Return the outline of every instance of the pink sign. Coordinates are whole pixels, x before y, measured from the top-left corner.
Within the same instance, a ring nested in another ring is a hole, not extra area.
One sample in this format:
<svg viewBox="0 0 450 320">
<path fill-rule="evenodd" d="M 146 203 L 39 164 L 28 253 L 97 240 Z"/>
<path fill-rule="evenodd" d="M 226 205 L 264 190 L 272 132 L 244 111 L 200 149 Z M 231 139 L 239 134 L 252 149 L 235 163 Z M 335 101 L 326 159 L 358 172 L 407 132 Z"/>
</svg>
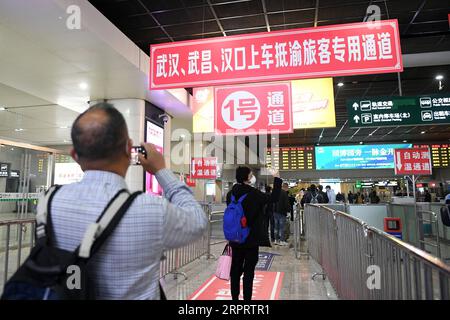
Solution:
<svg viewBox="0 0 450 320">
<path fill-rule="evenodd" d="M 245 85 L 214 88 L 215 113 L 215 131 L 219 134 L 260 134 L 272 132 L 281 133 L 293 133 L 291 94 L 291 86 L 290 82 L 283 82 L 281 83 L 262 83 L 250 85 Z"/>
<path fill-rule="evenodd" d="M 242 83 L 342 76 L 351 75 L 399 72 L 403 71 L 399 32 L 397 20 L 382 20 L 384 21 L 353 23 L 251 34 L 150 45 L 150 74 L 149 85 L 150 89 L 158 89 L 200 87 Z"/>
<path fill-rule="evenodd" d="M 404 149 L 394 149 L 395 173 L 397 175 L 431 175 L 432 171 L 431 160 L 429 148 L 408 148 Z"/>
</svg>

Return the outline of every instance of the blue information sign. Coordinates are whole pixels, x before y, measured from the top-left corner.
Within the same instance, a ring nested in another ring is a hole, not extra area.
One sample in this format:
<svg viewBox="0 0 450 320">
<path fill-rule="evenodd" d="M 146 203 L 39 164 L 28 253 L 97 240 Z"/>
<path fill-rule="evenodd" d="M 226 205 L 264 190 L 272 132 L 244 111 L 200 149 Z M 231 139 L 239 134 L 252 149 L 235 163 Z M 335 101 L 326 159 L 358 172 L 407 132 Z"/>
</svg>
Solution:
<svg viewBox="0 0 450 320">
<path fill-rule="evenodd" d="M 405 148 L 410 148 L 412 144 L 387 144 L 385 145 L 359 145 L 337 146 L 323 146 L 315 148 L 316 168 L 318 170 L 331 170 L 354 169 L 385 169 L 394 168 L 394 149 Z"/>
</svg>

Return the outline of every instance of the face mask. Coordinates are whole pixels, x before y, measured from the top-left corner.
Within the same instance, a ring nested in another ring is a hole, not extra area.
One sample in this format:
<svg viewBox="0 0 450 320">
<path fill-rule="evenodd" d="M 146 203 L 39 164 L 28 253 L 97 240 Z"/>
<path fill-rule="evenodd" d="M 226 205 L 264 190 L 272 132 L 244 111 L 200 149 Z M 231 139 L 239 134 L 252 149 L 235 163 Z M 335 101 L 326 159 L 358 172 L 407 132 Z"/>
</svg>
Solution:
<svg viewBox="0 0 450 320">
<path fill-rule="evenodd" d="M 252 176 L 251 180 L 250 178 L 250 183 L 249 184 L 253 186 L 256 184 L 256 177 L 254 176 Z"/>
</svg>

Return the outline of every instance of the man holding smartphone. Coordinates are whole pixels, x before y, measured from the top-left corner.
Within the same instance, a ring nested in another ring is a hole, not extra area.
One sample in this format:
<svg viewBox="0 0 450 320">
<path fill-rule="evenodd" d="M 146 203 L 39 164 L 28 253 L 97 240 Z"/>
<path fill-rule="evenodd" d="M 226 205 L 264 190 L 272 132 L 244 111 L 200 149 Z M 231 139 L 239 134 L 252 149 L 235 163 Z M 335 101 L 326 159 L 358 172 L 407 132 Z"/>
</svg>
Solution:
<svg viewBox="0 0 450 320">
<path fill-rule="evenodd" d="M 97 299 L 159 299 L 160 259 L 164 250 L 180 247 L 196 240 L 202 236 L 207 227 L 207 218 L 201 207 L 194 198 L 190 188 L 174 176 L 172 172 L 166 168 L 164 157 L 153 144 L 143 144 L 147 155 L 138 154 L 139 162 L 147 172 L 154 175 L 164 190 L 164 198 L 142 193 L 135 199 L 118 225 L 100 249 L 89 261 L 89 273 L 93 278 Z M 88 225 L 95 222 L 112 198 L 122 189 L 127 189 L 125 178 L 131 159 L 132 144 L 124 118 L 111 104 L 101 103 L 90 108 L 79 116 L 73 124 L 71 133 L 73 144 L 71 155 L 84 171 L 84 177 L 80 182 L 62 186 L 55 194 L 49 206 L 51 214 L 55 246 L 64 250 L 74 251 L 81 242 Z"/>
</svg>

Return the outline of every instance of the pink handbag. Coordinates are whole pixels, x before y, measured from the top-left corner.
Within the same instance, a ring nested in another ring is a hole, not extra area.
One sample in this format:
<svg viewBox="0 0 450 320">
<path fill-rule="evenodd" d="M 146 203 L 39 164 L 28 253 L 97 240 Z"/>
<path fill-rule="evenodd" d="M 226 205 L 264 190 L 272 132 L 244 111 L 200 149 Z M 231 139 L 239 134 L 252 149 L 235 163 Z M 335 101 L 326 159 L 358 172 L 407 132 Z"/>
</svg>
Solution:
<svg viewBox="0 0 450 320">
<path fill-rule="evenodd" d="M 219 258 L 217 268 L 215 274 L 219 279 L 228 280 L 230 279 L 230 272 L 232 260 L 232 250 L 231 246 L 227 244 L 224 249 L 224 250 L 222 254 Z"/>
</svg>

